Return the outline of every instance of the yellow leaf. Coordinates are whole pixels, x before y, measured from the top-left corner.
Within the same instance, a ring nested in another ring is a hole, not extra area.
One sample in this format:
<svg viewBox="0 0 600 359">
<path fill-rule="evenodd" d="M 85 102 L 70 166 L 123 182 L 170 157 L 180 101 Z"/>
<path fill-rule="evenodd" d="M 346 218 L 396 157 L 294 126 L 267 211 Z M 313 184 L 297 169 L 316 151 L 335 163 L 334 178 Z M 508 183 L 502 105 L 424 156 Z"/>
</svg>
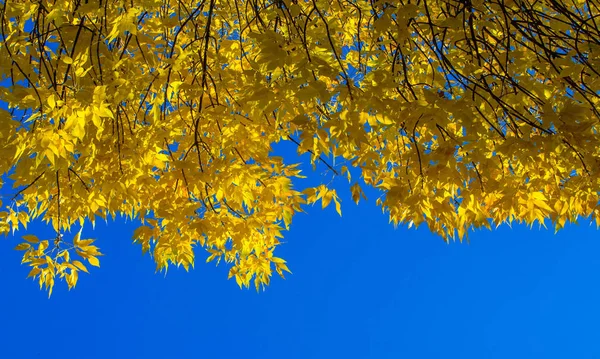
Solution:
<svg viewBox="0 0 600 359">
<path fill-rule="evenodd" d="M 100 267 L 100 265 L 99 261 L 96 257 L 92 256 L 91 256 L 87 258 L 89 263 L 94 266 L 99 267 Z"/>
<path fill-rule="evenodd" d="M 278 268 L 282 270 L 286 271 L 290 273 L 292 273 L 289 269 L 285 263 L 278 263 L 276 264 L 277 268 Z"/>
<path fill-rule="evenodd" d="M 56 102 L 55 95 L 53 94 L 49 96 L 47 100 L 48 104 L 52 110 L 53 109 L 56 107 Z"/>
<path fill-rule="evenodd" d="M 76 271 L 71 271 L 71 273 L 67 275 L 66 279 L 68 284 L 69 290 L 75 286 L 78 280 L 78 272 Z"/>
<path fill-rule="evenodd" d="M 331 201 L 333 197 L 333 192 L 329 191 L 328 191 L 323 195 L 322 200 L 322 207 L 323 209 L 327 207 Z"/>
<path fill-rule="evenodd" d="M 531 194 L 532 202 L 538 207 L 546 210 L 549 212 L 554 212 L 554 210 L 546 203 L 547 199 L 543 193 L 539 192 L 535 192 Z"/>
<path fill-rule="evenodd" d="M 27 277 L 28 278 L 33 277 L 31 278 L 35 278 L 41 271 L 41 269 L 37 267 L 33 267 L 35 268 L 32 268 Z"/>
<path fill-rule="evenodd" d="M 353 201 L 357 204 L 359 203 L 360 197 L 362 193 L 362 190 L 359 184 L 357 183 L 355 183 L 351 188 L 352 197 Z"/>
<path fill-rule="evenodd" d="M 291 224 L 293 214 L 292 210 L 289 206 L 285 206 L 283 210 L 283 214 L 284 224 L 286 228 L 289 228 L 290 222 Z"/>
<path fill-rule="evenodd" d="M 39 239 L 34 235 L 25 235 L 21 237 L 28 242 L 33 243 L 38 243 L 39 241 Z"/>
<path fill-rule="evenodd" d="M 75 260 L 72 263 L 73 265 L 82 271 L 86 273 L 89 273 L 87 269 L 84 264 L 79 261 Z M 97 266 L 99 266 L 99 263 L 97 258 L 95 257 L 91 257 L 89 258 L 94 258 L 95 260 L 98 264 Z M 90 262 L 92 265 L 91 261 Z"/>
<path fill-rule="evenodd" d="M 335 205 L 336 211 L 340 217 L 342 216 L 341 207 L 341 205 L 339 201 L 336 197 L 333 198 Z"/>
<path fill-rule="evenodd" d="M 47 240 L 43 240 L 45 241 L 41 241 L 38 246 L 38 251 L 43 252 L 47 249 L 49 244 Z"/>
<path fill-rule="evenodd" d="M 27 250 L 32 247 L 31 246 L 31 245 L 27 243 L 22 243 L 18 245 L 13 249 L 18 250 Z"/>
</svg>

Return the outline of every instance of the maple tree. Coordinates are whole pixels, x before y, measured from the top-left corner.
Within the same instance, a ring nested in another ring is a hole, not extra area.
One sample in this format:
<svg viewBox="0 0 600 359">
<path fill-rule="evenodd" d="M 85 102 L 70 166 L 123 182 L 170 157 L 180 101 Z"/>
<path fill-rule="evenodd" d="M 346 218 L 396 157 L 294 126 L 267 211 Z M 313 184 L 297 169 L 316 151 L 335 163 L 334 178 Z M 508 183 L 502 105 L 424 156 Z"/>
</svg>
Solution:
<svg viewBox="0 0 600 359">
<path fill-rule="evenodd" d="M 230 262 L 230 274 L 240 286 L 267 285 L 274 270 L 281 275 L 289 268 L 273 252 L 294 214 L 319 200 L 324 208 L 333 202 L 340 213 L 340 200 L 334 188 L 326 184 L 300 191 L 292 187 L 293 178 L 301 176 L 297 165 L 286 164 L 272 153 L 271 145 L 279 141 L 295 142 L 299 153 L 309 153 L 312 163 L 352 182 L 352 198 L 358 203 L 365 185 L 381 190 L 380 205 L 394 224 L 426 225 L 447 240 L 463 239 L 470 228 L 495 226 L 515 221 L 531 224 L 549 219 L 557 230 L 580 216 L 591 217 L 600 225 L 600 145 L 598 108 L 600 92 L 600 9 L 596 0 L 408 0 L 398 1 L 364 0 L 76 0 L 1 0 L 0 5 L 0 71 L 3 81 L 0 91 L 5 110 L 0 110 L 0 172 L 11 178 L 3 183 L 4 202 L 0 214 L 0 233 L 10 234 L 39 217 L 52 225 L 57 237 L 49 242 L 28 233 L 16 249 L 24 251 L 23 262 L 32 268 L 29 275 L 51 291 L 57 277 L 73 287 L 87 265 L 99 266 L 100 249 L 90 239 L 80 239 L 83 222 L 120 214 L 142 221 L 132 238 L 150 253 L 161 271 L 173 263 L 188 268 L 194 264 L 194 247 L 206 248 L 210 260 Z"/>
</svg>

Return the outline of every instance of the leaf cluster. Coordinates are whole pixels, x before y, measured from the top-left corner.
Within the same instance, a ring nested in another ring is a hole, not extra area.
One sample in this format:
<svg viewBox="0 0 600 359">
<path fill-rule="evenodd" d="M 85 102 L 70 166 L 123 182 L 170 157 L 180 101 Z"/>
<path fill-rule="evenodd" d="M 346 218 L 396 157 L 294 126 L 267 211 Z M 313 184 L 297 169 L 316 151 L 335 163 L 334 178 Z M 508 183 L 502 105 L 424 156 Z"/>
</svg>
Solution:
<svg viewBox="0 0 600 359">
<path fill-rule="evenodd" d="M 54 244 L 31 237 L 18 246 L 39 282 L 51 290 L 56 276 L 75 286 L 78 271 L 87 271 L 81 261 L 70 260 L 76 255 L 96 266 L 99 249 L 76 236 L 69 244 L 63 240 L 74 226 L 121 214 L 142 222 L 132 239 L 155 259 L 159 271 L 173 264 L 188 269 L 194 265 L 195 246 L 208 250 L 208 261 L 230 263 L 230 275 L 241 286 L 267 286 L 273 272 L 288 271 L 284 261 L 273 254 L 295 213 L 320 200 L 323 208 L 332 203 L 341 215 L 341 201 L 330 182 L 299 191 L 292 187 L 292 179 L 301 175 L 297 165 L 287 164 L 272 154 L 272 143 L 289 141 L 335 178 L 348 177 L 354 202 L 364 196 L 364 186 L 376 187 L 382 195 L 376 200 L 394 224 L 424 225 L 447 240 L 463 240 L 472 227 L 491 227 L 513 222 L 552 222 L 556 230 L 580 217 L 593 217 L 600 224 L 598 193 L 600 186 L 599 106 L 600 90 L 600 8 L 595 0 L 467 0 L 384 1 L 380 0 L 42 0 L 35 2 L 4 0 L 0 3 L 0 75 L 7 85 L 0 88 L 0 98 L 9 110 L 0 110 L 0 173 L 9 175 L 14 188 L 0 213 L 0 233 L 12 233 L 38 217 L 50 223 L 58 234 Z M 359 178 L 350 178 L 354 168 Z"/>
</svg>

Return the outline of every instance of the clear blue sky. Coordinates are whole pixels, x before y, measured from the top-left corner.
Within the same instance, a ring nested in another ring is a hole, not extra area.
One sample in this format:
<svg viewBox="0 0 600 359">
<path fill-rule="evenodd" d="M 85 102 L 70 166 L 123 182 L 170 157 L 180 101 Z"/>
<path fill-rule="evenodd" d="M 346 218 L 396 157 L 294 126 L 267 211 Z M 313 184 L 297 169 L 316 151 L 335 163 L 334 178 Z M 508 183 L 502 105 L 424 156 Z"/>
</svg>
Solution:
<svg viewBox="0 0 600 359">
<path fill-rule="evenodd" d="M 87 226 L 84 234 L 95 237 L 105 256 L 101 258 L 101 268 L 92 268 L 90 275 L 82 274 L 78 286 L 68 293 L 65 283 L 58 283 L 51 299 L 30 280 L 25 280 L 29 268 L 20 265 L 20 253 L 12 250 L 18 240 L 0 238 L 0 358 L 167 358 L 379 358 L 600 358 L 600 289 L 600 242 L 597 230 L 586 223 L 569 227 L 555 236 L 552 230 L 529 229 L 523 226 L 501 227 L 492 233 L 486 230 L 471 233 L 471 244 L 446 244 L 425 229 L 393 228 L 374 203 L 373 190 L 368 202 L 354 206 L 343 180 L 337 186 L 344 202 L 342 219 L 332 209 L 311 208 L 308 214 L 298 214 L 277 253 L 286 259 L 293 273 L 285 280 L 275 278 L 265 292 L 239 289 L 233 280 L 227 281 L 227 266 L 202 263 L 207 255 L 199 250 L 197 266 L 190 273 L 172 268 L 166 276 L 154 273 L 154 264 L 130 239 L 135 225 L 121 221 L 107 225 L 100 221 L 93 235 Z M 40 224 L 30 227 L 30 231 L 51 238 L 52 232 Z M 322 166 L 313 175 L 320 176 Z"/>
</svg>

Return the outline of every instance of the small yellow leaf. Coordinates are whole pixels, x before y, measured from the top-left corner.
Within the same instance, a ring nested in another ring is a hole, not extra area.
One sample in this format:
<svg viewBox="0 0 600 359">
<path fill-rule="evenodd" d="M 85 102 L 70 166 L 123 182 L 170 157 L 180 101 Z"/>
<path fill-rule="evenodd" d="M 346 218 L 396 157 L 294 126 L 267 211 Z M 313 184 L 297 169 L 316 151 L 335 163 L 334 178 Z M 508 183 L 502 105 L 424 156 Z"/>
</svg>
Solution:
<svg viewBox="0 0 600 359">
<path fill-rule="evenodd" d="M 366 199 L 366 197 L 363 192 L 362 189 L 358 183 L 355 183 L 351 188 L 352 198 L 355 203 L 358 204 L 361 196 L 365 199 Z"/>
<path fill-rule="evenodd" d="M 40 242 L 38 247 L 38 251 L 43 252 L 48 248 L 49 244 L 47 240 L 45 240 Z"/>
<path fill-rule="evenodd" d="M 38 243 L 39 241 L 39 239 L 34 235 L 25 235 L 21 237 L 26 241 L 32 243 Z"/>
<path fill-rule="evenodd" d="M 31 246 L 30 244 L 26 243 L 22 243 L 18 245 L 13 249 L 18 250 L 26 250 L 30 248 Z"/>
<path fill-rule="evenodd" d="M 88 259 L 88 262 L 92 265 L 97 267 L 101 267 L 100 266 L 99 260 L 96 257 L 92 256 L 91 255 Z"/>
<path fill-rule="evenodd" d="M 324 195 L 322 199 L 322 207 L 323 209 L 327 207 L 331 201 L 333 197 L 333 193 L 331 191 L 327 191 Z"/>
<path fill-rule="evenodd" d="M 292 273 L 289 269 L 286 264 L 282 263 L 277 263 L 276 266 L 281 270 L 288 271 L 286 272 Z"/>
<path fill-rule="evenodd" d="M 35 268 L 32 268 L 27 277 L 28 278 L 32 277 L 35 278 L 41 271 L 41 269 L 37 267 L 33 267 Z"/>
<path fill-rule="evenodd" d="M 293 216 L 292 210 L 289 206 L 285 206 L 284 209 L 283 214 L 284 224 L 286 228 L 289 228 L 289 226 L 292 220 L 292 214 Z"/>
<path fill-rule="evenodd" d="M 342 216 L 341 207 L 341 205 L 337 198 L 334 197 L 333 199 L 335 204 L 336 211 L 340 217 Z"/>
<path fill-rule="evenodd" d="M 57 106 L 56 105 L 55 95 L 53 94 L 48 97 L 47 101 L 51 109 L 53 109 Z"/>
<path fill-rule="evenodd" d="M 84 264 L 79 261 L 76 260 L 72 262 L 73 265 L 79 269 L 84 272 L 89 273 L 87 269 Z M 97 258 L 93 257 L 90 258 L 94 258 L 97 262 L 98 261 Z"/>
</svg>

